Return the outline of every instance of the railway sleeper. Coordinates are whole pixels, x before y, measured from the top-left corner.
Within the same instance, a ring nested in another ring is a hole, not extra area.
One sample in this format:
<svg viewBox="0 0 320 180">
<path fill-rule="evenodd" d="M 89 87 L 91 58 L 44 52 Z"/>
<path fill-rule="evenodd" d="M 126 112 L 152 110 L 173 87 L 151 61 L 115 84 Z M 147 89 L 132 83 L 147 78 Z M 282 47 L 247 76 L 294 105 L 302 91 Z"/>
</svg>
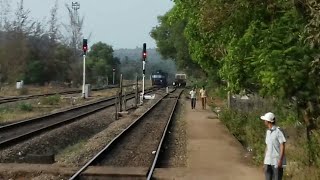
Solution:
<svg viewBox="0 0 320 180">
<path fill-rule="evenodd" d="M 108 179 L 135 180 L 145 180 L 148 169 L 149 168 L 139 167 L 120 167 L 102 166 L 90 166 L 82 175 L 80 178 L 82 180 L 101 180 Z"/>
<path fill-rule="evenodd" d="M 19 160 L 23 162 L 23 163 L 38 164 L 51 164 L 55 163 L 55 155 L 53 154 L 27 154 L 24 159 Z"/>
</svg>

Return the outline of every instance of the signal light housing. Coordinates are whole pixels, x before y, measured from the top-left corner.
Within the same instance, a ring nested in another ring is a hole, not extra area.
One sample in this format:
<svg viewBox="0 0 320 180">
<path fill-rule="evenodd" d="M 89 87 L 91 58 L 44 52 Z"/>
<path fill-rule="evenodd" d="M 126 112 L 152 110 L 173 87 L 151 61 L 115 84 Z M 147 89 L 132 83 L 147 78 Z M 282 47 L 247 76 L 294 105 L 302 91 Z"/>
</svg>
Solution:
<svg viewBox="0 0 320 180">
<path fill-rule="evenodd" d="M 147 52 L 146 47 L 146 43 L 143 43 L 143 47 L 142 58 L 145 59 L 147 58 Z"/>
<path fill-rule="evenodd" d="M 88 50 L 87 39 L 83 39 L 83 48 L 82 46 L 84 54 L 86 54 L 86 53 Z"/>
</svg>

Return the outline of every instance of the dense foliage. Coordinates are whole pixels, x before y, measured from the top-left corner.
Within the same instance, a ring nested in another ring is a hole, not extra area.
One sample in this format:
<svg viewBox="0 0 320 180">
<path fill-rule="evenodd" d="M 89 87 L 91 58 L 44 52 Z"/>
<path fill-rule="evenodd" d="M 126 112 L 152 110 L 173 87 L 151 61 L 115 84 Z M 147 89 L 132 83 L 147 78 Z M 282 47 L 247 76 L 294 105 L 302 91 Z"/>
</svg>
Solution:
<svg viewBox="0 0 320 180">
<path fill-rule="evenodd" d="M 312 149 L 312 138 L 319 126 L 320 108 L 319 104 L 320 90 L 319 78 L 320 72 L 320 32 L 320 2 L 316 0 L 268 0 L 264 1 L 254 0 L 200 0 L 196 1 L 188 0 L 174 0 L 175 5 L 170 12 L 160 18 L 160 25 L 151 33 L 156 40 L 159 48 L 159 52 L 165 55 L 184 53 L 181 49 L 171 47 L 177 43 L 185 42 L 184 48 L 188 48 L 188 56 L 207 73 L 210 81 L 227 82 L 221 84 L 228 84 L 228 90 L 234 93 L 238 93 L 243 90 L 248 90 L 259 94 L 265 97 L 270 97 L 280 100 L 286 100 L 296 105 L 299 119 L 303 121 L 307 130 L 307 135 L 309 150 Z M 173 30 L 178 24 L 182 25 L 179 34 L 175 34 Z M 317 155 L 310 151 L 310 163 L 312 164 Z M 186 63 L 191 64 L 189 60 L 181 58 Z"/>
</svg>

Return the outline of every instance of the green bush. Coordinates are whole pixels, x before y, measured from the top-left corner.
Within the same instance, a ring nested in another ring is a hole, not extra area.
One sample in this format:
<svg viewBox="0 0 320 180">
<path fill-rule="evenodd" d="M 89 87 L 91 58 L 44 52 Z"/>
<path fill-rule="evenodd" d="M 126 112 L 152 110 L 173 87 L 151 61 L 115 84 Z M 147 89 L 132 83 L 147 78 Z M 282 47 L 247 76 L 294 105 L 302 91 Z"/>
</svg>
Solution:
<svg viewBox="0 0 320 180">
<path fill-rule="evenodd" d="M 227 89 L 223 87 L 218 87 L 220 88 L 216 88 L 214 91 L 214 94 L 221 98 L 222 98 L 226 99 L 228 94 L 228 93 Z"/>
<path fill-rule="evenodd" d="M 4 114 L 10 112 L 12 112 L 12 109 L 10 107 L 6 106 L 2 106 L 1 108 L 0 106 L 0 114 Z"/>
<path fill-rule="evenodd" d="M 58 105 L 60 102 L 60 95 L 57 94 L 55 95 L 43 98 L 41 101 L 42 104 L 47 105 Z"/>
<path fill-rule="evenodd" d="M 258 164 L 261 164 L 263 157 L 264 146 L 264 142 L 265 128 L 262 121 L 260 119 L 259 121 L 260 114 L 256 112 L 246 113 L 235 110 L 224 109 L 221 113 L 219 118 L 227 127 L 232 134 L 241 142 L 243 146 L 249 149 L 252 149 L 254 157 L 254 162 Z"/>
<path fill-rule="evenodd" d="M 19 110 L 24 111 L 25 111 L 29 112 L 33 110 L 33 106 L 31 104 L 25 103 L 20 103 L 18 106 Z"/>
</svg>

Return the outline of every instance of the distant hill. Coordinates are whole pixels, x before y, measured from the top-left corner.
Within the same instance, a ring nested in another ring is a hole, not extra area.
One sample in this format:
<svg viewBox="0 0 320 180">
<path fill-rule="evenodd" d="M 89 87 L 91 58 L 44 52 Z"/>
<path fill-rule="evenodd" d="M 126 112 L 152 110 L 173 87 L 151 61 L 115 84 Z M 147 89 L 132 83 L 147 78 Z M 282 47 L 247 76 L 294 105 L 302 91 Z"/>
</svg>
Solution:
<svg viewBox="0 0 320 180">
<path fill-rule="evenodd" d="M 135 74 L 138 73 L 138 74 L 141 79 L 142 67 L 142 48 L 138 48 L 134 49 L 122 49 L 114 50 L 114 56 L 119 58 L 121 63 L 121 72 L 123 75 L 125 79 L 133 79 Z M 162 58 L 160 54 L 155 50 L 157 49 L 147 49 L 146 71 L 146 76 L 148 77 L 154 72 L 158 70 L 161 70 L 168 73 L 169 77 L 169 79 L 172 79 L 177 70 L 176 67 L 175 62 L 172 60 L 166 60 Z"/>
<path fill-rule="evenodd" d="M 114 56 L 120 58 L 120 60 L 124 60 L 126 57 L 126 56 L 131 60 L 141 60 L 142 52 L 142 48 L 137 48 L 135 49 L 122 49 L 114 50 Z M 161 56 L 156 50 L 157 49 L 147 49 L 147 60 L 150 61 L 160 61 L 164 60 Z"/>
</svg>

